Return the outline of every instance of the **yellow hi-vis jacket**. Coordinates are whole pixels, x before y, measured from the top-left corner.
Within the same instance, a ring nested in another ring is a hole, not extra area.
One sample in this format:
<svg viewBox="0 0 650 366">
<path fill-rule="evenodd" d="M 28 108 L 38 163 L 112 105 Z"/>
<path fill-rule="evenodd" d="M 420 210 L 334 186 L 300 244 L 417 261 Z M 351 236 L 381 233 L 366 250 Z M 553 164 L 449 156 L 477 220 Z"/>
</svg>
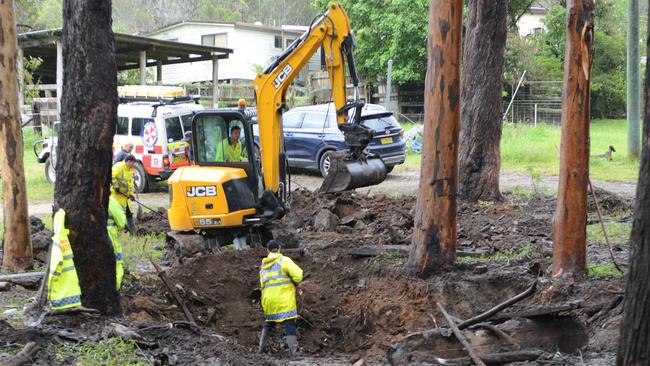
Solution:
<svg viewBox="0 0 650 366">
<path fill-rule="evenodd" d="M 112 243 L 115 255 L 116 265 L 116 286 L 119 291 L 124 272 L 123 256 L 121 246 L 118 240 L 118 231 L 123 229 L 126 224 L 126 216 L 124 210 L 113 196 L 109 196 L 107 230 Z"/>
<path fill-rule="evenodd" d="M 112 169 L 112 173 L 111 194 L 123 208 L 130 206 L 128 197 L 136 192 L 133 178 L 134 168 L 129 168 L 123 160 L 113 165 Z M 118 189 L 121 193 L 117 193 Z"/>
<path fill-rule="evenodd" d="M 54 235 L 52 238 L 52 245 L 50 259 L 48 279 L 48 299 L 53 310 L 61 310 L 76 307 L 81 305 L 80 297 L 81 293 L 78 281 L 77 273 L 74 265 L 73 254 L 70 243 L 68 239 L 68 229 L 65 228 L 65 210 L 59 209 L 54 216 L 53 225 Z"/>
<path fill-rule="evenodd" d="M 260 271 L 260 282 L 262 290 L 261 300 L 266 322 L 280 322 L 298 317 L 296 301 L 296 290 L 295 286 L 301 282 L 303 277 L 303 270 L 289 258 L 279 253 L 271 253 L 263 259 Z"/>
</svg>

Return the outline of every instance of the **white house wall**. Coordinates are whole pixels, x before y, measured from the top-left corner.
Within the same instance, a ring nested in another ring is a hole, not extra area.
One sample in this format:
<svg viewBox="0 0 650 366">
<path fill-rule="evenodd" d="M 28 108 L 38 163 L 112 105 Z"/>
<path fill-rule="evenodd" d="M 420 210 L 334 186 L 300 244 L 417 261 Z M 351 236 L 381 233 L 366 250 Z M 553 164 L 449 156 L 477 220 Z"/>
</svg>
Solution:
<svg viewBox="0 0 650 366">
<path fill-rule="evenodd" d="M 527 36 L 533 33 L 539 29 L 546 29 L 542 21 L 546 14 L 544 13 L 526 13 L 521 17 L 517 23 L 518 30 L 520 36 Z"/>
<path fill-rule="evenodd" d="M 253 80 L 256 75 L 255 68 L 256 64 L 265 68 L 271 61 L 273 56 L 279 55 L 283 50 L 274 47 L 275 35 L 282 35 L 279 31 L 275 33 L 264 30 L 256 30 L 229 24 L 217 24 L 185 23 L 168 29 L 148 34 L 149 37 L 165 40 L 172 40 L 184 43 L 201 44 L 201 36 L 218 33 L 228 33 L 227 47 L 233 49 L 233 53 L 229 55 L 228 59 L 219 60 L 219 80 L 234 79 Z M 192 63 L 169 65 L 164 65 L 162 71 L 162 80 L 164 85 L 171 85 L 186 82 L 195 82 L 212 80 L 212 64 L 210 60 Z M 320 50 L 316 55 L 310 60 L 306 68 L 310 71 L 320 70 Z M 285 38 L 296 38 L 300 35 L 284 32 Z"/>
</svg>

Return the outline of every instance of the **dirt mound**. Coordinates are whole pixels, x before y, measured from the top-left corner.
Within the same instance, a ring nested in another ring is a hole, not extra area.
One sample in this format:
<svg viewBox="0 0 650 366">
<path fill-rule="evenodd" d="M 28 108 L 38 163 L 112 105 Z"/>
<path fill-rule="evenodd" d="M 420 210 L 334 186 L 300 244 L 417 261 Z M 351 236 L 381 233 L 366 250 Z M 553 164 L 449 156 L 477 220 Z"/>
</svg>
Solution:
<svg viewBox="0 0 650 366">
<path fill-rule="evenodd" d="M 165 208 L 159 207 L 157 212 L 145 212 L 136 223 L 137 229 L 137 235 L 146 235 L 154 233 L 157 234 L 162 234 L 170 231 L 169 223 L 167 219 L 167 214 Z"/>
<path fill-rule="evenodd" d="M 29 216 L 30 223 L 30 227 L 31 239 L 34 253 L 34 257 L 38 260 L 44 263 L 47 261 L 47 256 L 48 248 L 52 239 L 53 233 L 52 231 L 46 228 L 41 219 L 35 216 Z"/>
</svg>

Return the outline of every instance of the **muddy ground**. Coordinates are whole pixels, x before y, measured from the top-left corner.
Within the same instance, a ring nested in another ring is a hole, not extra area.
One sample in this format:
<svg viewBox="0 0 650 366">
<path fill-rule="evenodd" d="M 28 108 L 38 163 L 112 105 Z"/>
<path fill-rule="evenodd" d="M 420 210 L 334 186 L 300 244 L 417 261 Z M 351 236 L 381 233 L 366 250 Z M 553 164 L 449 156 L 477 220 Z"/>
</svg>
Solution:
<svg viewBox="0 0 650 366">
<path fill-rule="evenodd" d="M 351 364 L 363 358 L 367 364 L 385 364 L 387 352 L 408 334 L 448 324 L 435 303 L 441 303 L 451 315 L 467 319 L 519 293 L 538 280 L 537 292 L 521 304 L 562 304 L 579 301 L 579 307 L 548 316 L 519 317 L 494 322 L 523 349 L 534 347 L 545 352 L 539 360 L 514 364 L 589 365 L 609 365 L 614 363 L 621 313 L 620 301 L 625 281 L 615 276 L 588 278 L 580 282 L 559 284 L 550 277 L 551 222 L 555 204 L 554 198 L 542 195 L 521 196 L 508 194 L 504 204 L 459 204 L 458 248 L 460 255 L 456 265 L 443 274 L 427 279 L 412 278 L 404 270 L 412 232 L 415 198 L 408 196 L 397 198 L 375 193 L 372 197 L 357 193 L 319 196 L 303 189 L 292 193 L 291 212 L 279 223 L 302 248 L 302 254 L 294 251 L 291 256 L 305 271 L 305 281 L 300 287 L 298 329 L 304 360 L 294 364 Z M 185 320 L 184 315 L 155 273 L 136 273 L 122 291 L 122 301 L 125 317 L 118 319 L 63 317 L 50 318 L 41 330 L 26 330 L 1 324 L 0 347 L 33 339 L 44 344 L 62 340 L 56 331 L 72 328 L 76 337 L 93 340 L 105 335 L 108 323 L 117 322 L 136 330 L 149 346 L 144 352 L 158 364 L 283 364 L 286 351 L 278 328 L 269 355 L 256 355 L 257 336 L 262 320 L 259 292 L 258 265 L 266 250 L 226 251 L 218 254 L 202 253 L 189 258 L 180 258 L 170 242 L 165 262 L 168 275 L 200 326 L 198 330 L 181 323 L 165 327 L 172 322 Z M 467 355 L 452 335 L 412 349 L 401 364 L 435 364 L 435 357 L 455 358 Z M 621 220 L 631 209 L 631 200 L 601 190 L 598 194 L 608 220 Z M 464 332 L 480 353 L 492 353 L 508 348 L 475 328 Z M 610 261 L 606 246 L 591 242 L 588 248 L 589 264 L 606 264 Z M 165 231 L 164 222 L 150 214 L 144 231 Z M 45 351 L 37 355 L 35 364 L 52 364 L 52 356 Z M 615 254 L 619 263 L 627 262 L 628 248 L 625 244 Z M 590 221 L 595 220 L 595 210 L 590 203 Z"/>
</svg>

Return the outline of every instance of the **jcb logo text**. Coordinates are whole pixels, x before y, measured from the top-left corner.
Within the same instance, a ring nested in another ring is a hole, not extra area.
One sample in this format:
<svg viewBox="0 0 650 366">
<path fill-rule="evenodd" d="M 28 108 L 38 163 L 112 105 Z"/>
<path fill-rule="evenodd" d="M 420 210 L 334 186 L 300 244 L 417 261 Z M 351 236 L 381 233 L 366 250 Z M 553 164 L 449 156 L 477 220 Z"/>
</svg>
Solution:
<svg viewBox="0 0 650 366">
<path fill-rule="evenodd" d="M 278 75 L 275 79 L 274 81 L 274 85 L 277 90 L 285 80 L 289 74 L 293 69 L 291 65 L 287 64 Z"/>
<path fill-rule="evenodd" d="M 205 197 L 216 196 L 217 194 L 216 186 L 192 186 L 187 188 L 187 197 Z"/>
</svg>

